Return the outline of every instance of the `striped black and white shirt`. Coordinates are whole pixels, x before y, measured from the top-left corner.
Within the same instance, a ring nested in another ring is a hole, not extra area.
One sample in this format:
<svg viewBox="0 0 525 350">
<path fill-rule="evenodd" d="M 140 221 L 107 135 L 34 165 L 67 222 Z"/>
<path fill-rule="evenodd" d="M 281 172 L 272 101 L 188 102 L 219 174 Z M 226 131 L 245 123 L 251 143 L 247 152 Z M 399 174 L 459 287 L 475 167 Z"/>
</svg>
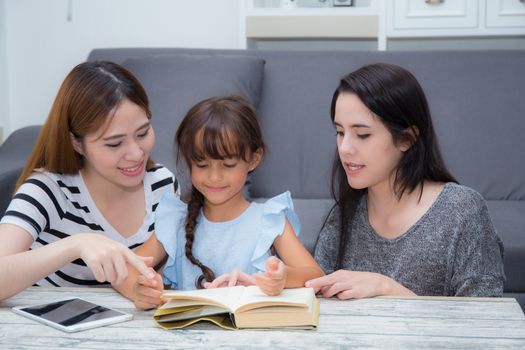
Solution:
<svg viewBox="0 0 525 350">
<path fill-rule="evenodd" d="M 29 233 L 35 239 L 30 249 L 37 249 L 43 246 L 78 233 L 94 232 L 102 234 L 127 246 L 131 249 L 135 249 L 148 239 L 154 231 L 154 213 L 161 198 L 166 192 L 174 192 L 177 187 L 177 183 L 172 173 L 165 167 L 159 165 L 147 171 L 144 180 L 146 211 L 144 222 L 137 232 L 128 238 L 121 236 L 111 225 L 97 208 L 80 174 L 74 175 L 63 175 L 40 170 L 35 171 L 18 190 L 0 222 L 17 225 Z M 109 283 L 101 283 L 96 281 L 92 272 L 81 259 L 76 259 L 35 284 L 43 286 L 67 286 L 71 287 L 102 286 L 109 286 Z"/>
</svg>

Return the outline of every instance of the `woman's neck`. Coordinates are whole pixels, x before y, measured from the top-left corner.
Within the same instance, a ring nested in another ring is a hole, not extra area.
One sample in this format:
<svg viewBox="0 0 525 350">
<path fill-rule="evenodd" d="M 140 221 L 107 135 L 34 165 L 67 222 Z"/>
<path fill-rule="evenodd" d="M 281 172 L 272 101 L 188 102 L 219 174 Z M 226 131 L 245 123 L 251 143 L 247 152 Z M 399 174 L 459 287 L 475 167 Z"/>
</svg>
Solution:
<svg viewBox="0 0 525 350">
<path fill-rule="evenodd" d="M 368 218 L 371 225 L 378 234 L 386 238 L 392 239 L 401 236 L 427 212 L 442 191 L 444 183 L 426 182 L 422 185 L 418 185 L 412 192 L 405 191 L 401 197 L 396 194 L 392 185 L 370 188 L 368 190 Z"/>
<path fill-rule="evenodd" d="M 125 188 L 106 181 L 99 177 L 91 177 L 88 173 L 81 171 L 81 175 L 91 197 L 99 211 L 109 224 L 124 238 L 128 238 L 137 233 L 143 224 L 146 213 L 145 193 L 143 188 L 143 184 L 134 188 Z"/>
<path fill-rule="evenodd" d="M 369 212 L 379 213 L 382 217 L 392 212 L 396 212 L 399 207 L 403 206 L 403 204 L 411 200 L 412 196 L 415 192 L 420 192 L 417 189 L 411 193 L 405 192 L 400 198 L 396 193 L 394 189 L 393 183 L 389 183 L 385 182 L 385 183 L 368 188 L 368 208 Z"/>
<path fill-rule="evenodd" d="M 110 206 L 115 203 L 126 200 L 130 197 L 134 197 L 138 191 L 143 191 L 143 183 L 142 183 L 134 188 L 130 188 L 119 186 L 104 179 L 99 176 L 95 176 L 85 169 L 81 169 L 80 174 L 89 192 L 97 207 L 101 208 Z"/>
</svg>

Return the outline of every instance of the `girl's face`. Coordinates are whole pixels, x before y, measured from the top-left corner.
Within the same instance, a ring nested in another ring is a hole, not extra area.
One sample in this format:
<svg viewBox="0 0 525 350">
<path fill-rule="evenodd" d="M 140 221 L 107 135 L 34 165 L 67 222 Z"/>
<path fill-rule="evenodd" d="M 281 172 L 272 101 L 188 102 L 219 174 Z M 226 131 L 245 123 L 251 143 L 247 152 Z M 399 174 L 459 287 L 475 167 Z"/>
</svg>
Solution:
<svg viewBox="0 0 525 350">
<path fill-rule="evenodd" d="M 146 165 L 153 147 L 155 138 L 154 133 L 146 113 L 142 108 L 125 98 L 117 108 L 107 127 L 103 132 L 97 132 L 87 135 L 81 140 L 72 139 L 75 150 L 84 157 L 84 166 L 82 170 L 84 177 L 92 182 L 100 182 L 101 185 L 108 184 L 127 190 L 141 187 L 145 172 Z"/>
<path fill-rule="evenodd" d="M 394 172 L 404 152 L 409 148 L 408 144 L 395 145 L 391 134 L 381 121 L 367 108 L 355 94 L 347 93 L 341 93 L 336 101 L 334 122 L 339 156 L 347 177 L 349 185 L 355 189 L 391 188 Z"/>
<path fill-rule="evenodd" d="M 252 154 L 249 162 L 245 161 L 239 157 L 220 159 L 215 159 L 207 158 L 201 161 L 191 161 L 191 178 L 193 186 L 204 196 L 204 203 L 205 207 L 227 206 L 233 209 L 238 205 L 245 202 L 243 195 L 243 188 L 246 182 L 248 172 L 254 170 L 259 163 L 262 157 L 262 150 L 258 150 Z"/>
</svg>

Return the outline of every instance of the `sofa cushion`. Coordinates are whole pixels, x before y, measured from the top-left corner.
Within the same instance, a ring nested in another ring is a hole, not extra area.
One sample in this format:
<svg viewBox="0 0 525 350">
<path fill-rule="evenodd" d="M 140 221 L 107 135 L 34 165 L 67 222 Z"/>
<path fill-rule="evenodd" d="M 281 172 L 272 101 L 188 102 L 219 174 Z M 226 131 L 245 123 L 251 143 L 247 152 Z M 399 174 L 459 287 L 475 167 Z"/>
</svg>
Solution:
<svg viewBox="0 0 525 350">
<path fill-rule="evenodd" d="M 184 164 L 175 165 L 174 136 L 178 126 L 186 113 L 194 104 L 206 98 L 214 96 L 235 94 L 245 96 L 256 108 L 260 99 L 265 61 L 260 58 L 231 55 L 212 54 L 208 55 L 171 54 L 124 60 L 123 65 L 135 74 L 143 84 L 149 96 L 151 109 L 153 114 L 152 123 L 155 130 L 157 142 L 153 152 L 154 159 L 176 173 L 184 195 L 190 187 L 188 172 Z"/>
<path fill-rule="evenodd" d="M 257 55 L 266 60 L 264 83 L 259 111 L 263 126 L 265 139 L 270 149 L 269 155 L 253 177 L 251 192 L 254 197 L 262 197 L 289 190 L 299 198 L 330 198 L 330 164 L 336 149 L 335 133 L 329 117 L 332 94 L 343 76 L 365 64 L 383 62 L 398 64 L 410 70 L 420 82 L 428 98 L 434 124 L 444 159 L 451 172 L 461 184 L 474 188 L 489 200 L 525 200 L 525 162 L 520 161 L 525 150 L 523 140 L 525 100 L 522 96 L 525 89 L 525 51 L 433 51 L 407 52 L 385 51 L 381 52 L 279 51 L 258 50 Z"/>
</svg>

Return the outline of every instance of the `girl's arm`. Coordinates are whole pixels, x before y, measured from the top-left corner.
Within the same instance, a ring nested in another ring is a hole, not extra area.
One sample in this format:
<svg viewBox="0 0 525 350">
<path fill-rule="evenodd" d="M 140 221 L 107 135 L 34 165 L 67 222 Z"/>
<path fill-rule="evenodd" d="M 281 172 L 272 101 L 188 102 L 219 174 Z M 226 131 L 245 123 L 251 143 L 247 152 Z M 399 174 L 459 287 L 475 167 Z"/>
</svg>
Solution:
<svg viewBox="0 0 525 350">
<path fill-rule="evenodd" d="M 308 280 L 325 275 L 323 271 L 308 251 L 302 244 L 293 230 L 288 220 L 285 220 L 285 226 L 283 234 L 275 239 L 274 244 L 274 248 L 285 265 L 284 267 L 286 276 L 285 288 L 289 288 L 304 287 L 304 283 Z"/>
<path fill-rule="evenodd" d="M 13 224 L 0 224 L 0 300 L 5 299 L 23 290 L 72 261 L 81 258 L 93 272 L 97 281 L 102 282 L 106 281 L 117 282 L 123 279 L 126 274 L 126 262 L 144 274 L 151 273 L 144 262 L 125 246 L 119 243 L 99 234 L 76 234 L 34 250 L 28 250 L 33 242 L 33 238 L 27 231 Z"/>
<path fill-rule="evenodd" d="M 156 307 L 162 302 L 161 297 L 163 289 L 162 277 L 151 268 L 148 271 L 155 276 L 151 278 L 146 277 L 144 273 L 136 269 L 132 266 L 128 264 L 128 274 L 126 279 L 121 284 L 114 283 L 113 287 L 126 297 L 134 302 L 136 307 L 142 309 L 147 309 Z M 157 239 L 156 235 L 152 233 L 152 236 L 138 248 L 135 250 L 135 254 L 145 257 L 152 257 L 148 264 L 154 267 L 164 260 L 166 253 L 162 244 Z"/>
<path fill-rule="evenodd" d="M 260 287 L 262 291 L 269 295 L 278 295 L 285 288 L 291 288 L 304 287 L 305 281 L 324 275 L 323 271 L 315 261 L 311 255 L 304 247 L 295 234 L 287 219 L 285 221 L 285 226 L 283 234 L 274 240 L 274 246 L 282 262 L 273 256 L 268 259 L 265 273 L 254 275 L 255 283 Z"/>
</svg>

